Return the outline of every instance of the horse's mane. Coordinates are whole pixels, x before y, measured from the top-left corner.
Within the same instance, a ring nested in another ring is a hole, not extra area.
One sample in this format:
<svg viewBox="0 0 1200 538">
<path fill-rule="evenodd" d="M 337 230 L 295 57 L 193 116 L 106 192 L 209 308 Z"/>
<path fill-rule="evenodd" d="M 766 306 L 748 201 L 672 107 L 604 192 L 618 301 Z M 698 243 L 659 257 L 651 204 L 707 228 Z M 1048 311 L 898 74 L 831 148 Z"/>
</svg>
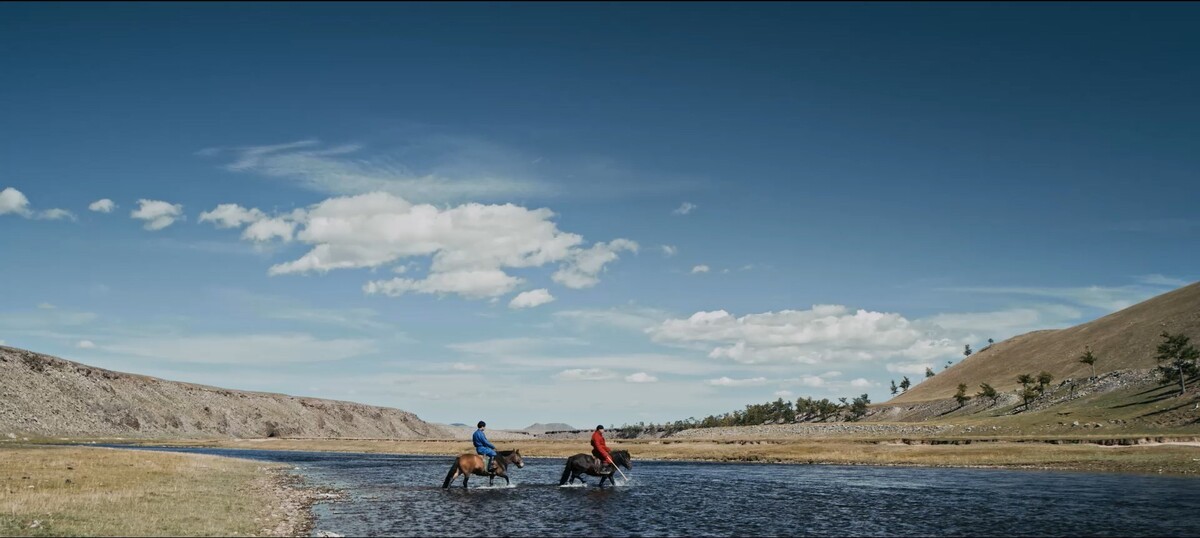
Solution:
<svg viewBox="0 0 1200 538">
<path fill-rule="evenodd" d="M 506 457 L 511 455 L 517 451 L 515 450 L 507 450 L 503 451 L 498 451 L 497 454 L 499 456 Z"/>
</svg>

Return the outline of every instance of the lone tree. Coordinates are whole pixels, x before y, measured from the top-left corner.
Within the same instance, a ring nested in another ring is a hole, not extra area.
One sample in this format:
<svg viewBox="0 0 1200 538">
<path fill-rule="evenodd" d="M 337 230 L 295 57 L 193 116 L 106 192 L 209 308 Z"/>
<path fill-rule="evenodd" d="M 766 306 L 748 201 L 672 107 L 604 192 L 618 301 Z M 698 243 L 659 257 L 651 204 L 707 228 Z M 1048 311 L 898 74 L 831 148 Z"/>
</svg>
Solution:
<svg viewBox="0 0 1200 538">
<path fill-rule="evenodd" d="M 1017 381 L 1022 384 L 1023 387 L 1026 387 L 1034 382 L 1034 377 L 1029 374 L 1021 374 L 1017 376 Z"/>
<path fill-rule="evenodd" d="M 1040 392 L 1036 390 L 1036 388 L 1027 385 L 1022 387 L 1021 393 L 1020 393 L 1024 403 L 1024 409 L 1028 411 L 1030 402 L 1035 399 L 1040 395 Z"/>
<path fill-rule="evenodd" d="M 1182 334 L 1172 335 L 1164 331 L 1161 336 L 1165 340 L 1158 345 L 1156 359 L 1159 364 L 1158 368 L 1163 378 L 1166 383 L 1178 380 L 1181 389 L 1180 396 L 1186 392 L 1186 378 L 1197 373 L 1196 361 L 1200 356 L 1200 351 L 1190 344 L 1190 338 Z"/>
<path fill-rule="evenodd" d="M 1045 371 L 1043 371 L 1038 374 L 1037 379 L 1038 387 L 1037 389 L 1039 393 L 1044 392 L 1047 386 L 1053 380 L 1053 376 L 1049 373 Z"/>
<path fill-rule="evenodd" d="M 987 339 L 988 345 L 987 347 L 992 347 L 990 346 L 994 344 L 994 340 L 991 338 Z"/>
<path fill-rule="evenodd" d="M 963 407 L 967 401 L 971 400 L 971 396 L 966 396 L 967 386 L 965 383 L 960 383 L 957 388 L 957 391 L 954 397 L 957 402 L 958 402 L 959 408 Z"/>
<path fill-rule="evenodd" d="M 993 387 L 986 383 L 980 383 L 980 391 L 977 395 L 977 397 L 989 398 L 992 402 L 992 406 L 996 404 L 998 400 L 998 393 Z"/>
<path fill-rule="evenodd" d="M 930 367 L 926 367 L 925 374 L 925 378 L 930 378 L 934 376 L 935 372 Z"/>
<path fill-rule="evenodd" d="M 899 386 L 903 392 L 907 392 L 907 390 L 911 387 L 911 383 L 907 376 L 904 376 Z"/>
<path fill-rule="evenodd" d="M 1091 379 L 1095 379 L 1096 376 L 1095 371 L 1095 366 L 1096 358 L 1089 348 L 1085 346 L 1085 352 L 1079 357 L 1078 362 L 1086 364 L 1091 367 Z"/>
<path fill-rule="evenodd" d="M 953 364 L 952 361 L 948 360 L 943 368 L 943 369 L 947 369 Z"/>
<path fill-rule="evenodd" d="M 865 416 L 870 400 L 867 394 L 862 394 L 861 396 L 854 398 L 850 406 L 850 420 L 857 420 Z"/>
<path fill-rule="evenodd" d="M 964 357 L 968 357 L 973 353 L 971 349 L 969 344 L 968 344 L 964 346 L 964 351 L 963 353 Z"/>
<path fill-rule="evenodd" d="M 898 389 L 896 384 L 894 380 L 891 380 L 891 384 L 890 389 L 892 395 L 896 395 L 898 393 Z"/>
</svg>

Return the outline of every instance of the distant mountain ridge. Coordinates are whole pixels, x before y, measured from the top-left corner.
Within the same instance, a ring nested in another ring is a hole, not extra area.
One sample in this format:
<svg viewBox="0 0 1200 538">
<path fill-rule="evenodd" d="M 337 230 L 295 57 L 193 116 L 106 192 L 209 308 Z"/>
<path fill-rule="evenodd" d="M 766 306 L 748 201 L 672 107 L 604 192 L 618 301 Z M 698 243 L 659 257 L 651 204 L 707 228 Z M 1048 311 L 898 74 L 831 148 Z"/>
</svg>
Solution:
<svg viewBox="0 0 1200 538">
<path fill-rule="evenodd" d="M 186 437 L 218 437 L 249 438 L 272 437 L 438 439 L 454 438 L 457 432 L 446 426 L 425 422 L 412 413 L 397 409 L 340 401 L 228 389 L 164 380 L 152 377 L 111 371 L 25 350 L 0 345 L 0 434 L 16 435 L 167 438 Z"/>
<path fill-rule="evenodd" d="M 532 433 L 542 433 L 550 431 L 567 431 L 576 430 L 577 428 L 564 423 L 535 423 L 522 429 L 521 431 Z"/>
</svg>

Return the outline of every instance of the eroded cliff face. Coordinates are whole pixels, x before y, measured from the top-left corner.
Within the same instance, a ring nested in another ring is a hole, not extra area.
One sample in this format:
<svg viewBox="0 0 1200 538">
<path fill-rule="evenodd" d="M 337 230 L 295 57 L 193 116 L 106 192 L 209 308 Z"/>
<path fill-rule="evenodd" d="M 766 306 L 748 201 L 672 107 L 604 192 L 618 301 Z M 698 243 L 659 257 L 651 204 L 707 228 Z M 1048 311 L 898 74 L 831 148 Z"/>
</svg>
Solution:
<svg viewBox="0 0 1200 538">
<path fill-rule="evenodd" d="M 406 411 L 340 401 L 224 389 L 110 371 L 20 349 L 0 346 L 0 433 L 69 437 L 108 436 L 158 438 L 185 437 L 226 437 L 245 438 L 274 437 L 424 439 L 453 437 L 456 432 L 445 426 L 426 422 Z"/>
</svg>

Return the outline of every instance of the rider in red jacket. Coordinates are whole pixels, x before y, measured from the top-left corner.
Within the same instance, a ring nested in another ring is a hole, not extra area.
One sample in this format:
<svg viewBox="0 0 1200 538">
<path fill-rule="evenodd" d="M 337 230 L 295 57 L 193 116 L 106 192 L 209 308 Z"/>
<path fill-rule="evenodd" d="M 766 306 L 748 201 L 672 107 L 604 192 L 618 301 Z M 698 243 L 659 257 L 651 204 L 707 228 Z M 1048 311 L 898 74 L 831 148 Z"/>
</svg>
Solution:
<svg viewBox="0 0 1200 538">
<path fill-rule="evenodd" d="M 606 445 L 605 439 L 602 432 L 604 428 L 603 425 L 598 425 L 591 437 L 592 454 L 599 462 L 603 463 L 614 464 L 611 456 L 610 451 Z"/>
</svg>

